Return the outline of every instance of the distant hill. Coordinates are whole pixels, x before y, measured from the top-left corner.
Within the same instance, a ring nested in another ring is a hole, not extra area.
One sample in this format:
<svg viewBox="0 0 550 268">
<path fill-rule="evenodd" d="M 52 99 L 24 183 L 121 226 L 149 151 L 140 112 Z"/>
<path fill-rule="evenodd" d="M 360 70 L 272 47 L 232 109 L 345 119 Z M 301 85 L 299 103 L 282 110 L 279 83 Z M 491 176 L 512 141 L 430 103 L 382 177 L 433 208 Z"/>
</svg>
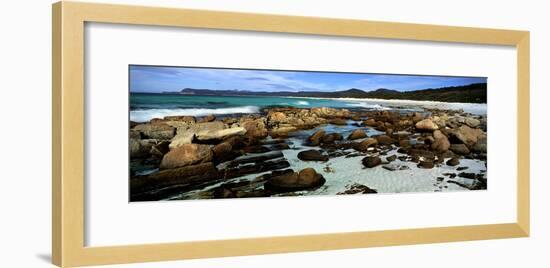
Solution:
<svg viewBox="0 0 550 268">
<path fill-rule="evenodd" d="M 278 96 L 301 97 L 341 98 L 364 98 L 387 99 L 416 100 L 450 102 L 477 103 L 487 103 L 487 83 L 478 83 L 468 85 L 438 88 L 433 88 L 403 92 L 382 88 L 371 91 L 366 91 L 354 88 L 346 90 L 333 92 L 307 91 L 292 92 L 288 91 L 272 92 L 260 92 L 241 90 L 219 90 L 186 88 L 178 92 L 163 92 L 167 94 L 200 95 L 213 96 Z"/>
</svg>

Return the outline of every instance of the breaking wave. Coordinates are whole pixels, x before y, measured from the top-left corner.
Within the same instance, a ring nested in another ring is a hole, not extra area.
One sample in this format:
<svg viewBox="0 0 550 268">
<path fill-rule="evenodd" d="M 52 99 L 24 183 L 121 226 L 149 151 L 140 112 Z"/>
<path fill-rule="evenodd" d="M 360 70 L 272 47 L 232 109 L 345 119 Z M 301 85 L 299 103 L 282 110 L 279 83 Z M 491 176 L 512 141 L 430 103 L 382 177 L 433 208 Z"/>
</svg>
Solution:
<svg viewBox="0 0 550 268">
<path fill-rule="evenodd" d="M 184 115 L 193 116 L 203 116 L 211 114 L 215 115 L 232 114 L 236 114 L 257 113 L 261 110 L 256 106 L 240 106 L 242 107 L 220 108 L 211 109 L 205 108 L 181 109 L 157 109 L 135 110 L 130 111 L 130 120 L 136 122 L 145 122 L 150 120 L 154 118 L 162 118 L 166 116 Z"/>
</svg>

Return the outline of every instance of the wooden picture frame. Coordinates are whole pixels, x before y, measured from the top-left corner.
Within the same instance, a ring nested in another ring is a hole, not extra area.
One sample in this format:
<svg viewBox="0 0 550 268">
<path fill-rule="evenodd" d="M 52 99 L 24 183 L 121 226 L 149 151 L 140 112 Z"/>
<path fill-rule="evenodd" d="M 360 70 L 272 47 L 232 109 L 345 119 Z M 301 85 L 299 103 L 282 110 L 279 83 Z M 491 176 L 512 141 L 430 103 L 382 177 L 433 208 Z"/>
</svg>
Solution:
<svg viewBox="0 0 550 268">
<path fill-rule="evenodd" d="M 53 5 L 53 80 L 53 162 L 52 262 L 61 267 L 173 260 L 323 250 L 416 244 L 519 237 L 529 236 L 529 86 L 529 32 L 523 31 L 474 28 L 337 19 L 224 12 L 72 2 L 60 2 Z M 99 247 L 85 247 L 84 242 L 84 79 L 84 22 L 94 22 L 219 29 L 357 37 L 495 45 L 515 46 L 517 53 L 517 99 L 518 121 L 517 138 L 517 221 L 508 223 L 481 225 L 360 232 L 348 232 L 325 234 L 173 243 Z"/>
</svg>

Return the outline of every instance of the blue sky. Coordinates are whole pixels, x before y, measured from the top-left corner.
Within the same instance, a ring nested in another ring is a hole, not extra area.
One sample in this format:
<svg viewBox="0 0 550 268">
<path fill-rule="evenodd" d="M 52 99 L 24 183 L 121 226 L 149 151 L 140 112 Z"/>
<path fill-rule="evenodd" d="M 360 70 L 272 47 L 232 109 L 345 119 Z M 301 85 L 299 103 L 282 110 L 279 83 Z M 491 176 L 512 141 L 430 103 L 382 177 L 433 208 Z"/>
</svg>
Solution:
<svg viewBox="0 0 550 268">
<path fill-rule="evenodd" d="M 316 72 L 256 70 L 177 67 L 136 66 L 131 65 L 130 70 L 130 92 L 150 92 L 179 91 L 185 88 L 224 90 L 275 91 L 336 91 L 356 88 L 368 91 L 383 88 L 404 91 L 462 85 L 474 83 L 486 82 L 486 78 L 476 77 L 456 77 L 434 76 L 400 75 Z"/>
</svg>

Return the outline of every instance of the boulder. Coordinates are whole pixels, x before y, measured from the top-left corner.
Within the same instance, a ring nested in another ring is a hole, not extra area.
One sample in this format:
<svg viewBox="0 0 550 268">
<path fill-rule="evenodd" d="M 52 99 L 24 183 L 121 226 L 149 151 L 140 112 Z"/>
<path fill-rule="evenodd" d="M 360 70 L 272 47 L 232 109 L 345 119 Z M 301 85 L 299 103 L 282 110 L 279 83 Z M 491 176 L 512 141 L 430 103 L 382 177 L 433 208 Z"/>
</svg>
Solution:
<svg viewBox="0 0 550 268">
<path fill-rule="evenodd" d="M 450 159 L 446 162 L 447 165 L 452 166 L 456 166 L 460 164 L 459 158 L 454 157 Z"/>
<path fill-rule="evenodd" d="M 324 135 L 321 139 L 321 143 L 328 144 L 336 142 L 334 141 L 342 140 L 342 136 L 338 133 L 331 133 Z"/>
<path fill-rule="evenodd" d="M 268 131 L 265 126 L 264 121 L 260 119 L 256 119 L 258 120 L 252 120 L 241 123 L 241 125 L 246 131 L 246 136 L 252 138 L 264 138 L 268 136 Z"/>
<path fill-rule="evenodd" d="M 470 153 L 470 151 L 466 145 L 464 144 L 451 144 L 450 146 L 450 150 L 454 153 L 461 155 L 466 155 Z"/>
<path fill-rule="evenodd" d="M 145 140 L 137 139 L 130 139 L 129 142 L 129 149 L 130 157 L 133 158 L 143 158 L 148 157 L 153 146 L 155 146 L 157 142 L 157 140 L 151 139 L 143 139 Z"/>
<path fill-rule="evenodd" d="M 205 141 L 210 140 L 221 140 L 231 136 L 238 135 L 243 135 L 246 133 L 246 129 L 243 127 L 231 127 L 233 128 L 228 128 L 217 130 L 203 130 L 196 133 L 196 138 L 199 140 Z"/>
<path fill-rule="evenodd" d="M 230 142 L 223 142 L 216 145 L 212 148 L 213 155 L 216 160 L 218 160 L 218 162 L 222 162 L 233 158 L 232 150 L 233 148 Z"/>
<path fill-rule="evenodd" d="M 408 138 L 406 139 L 399 140 L 399 147 L 406 148 L 410 147 L 410 141 Z"/>
<path fill-rule="evenodd" d="M 325 131 L 321 129 L 317 131 L 308 138 L 308 141 L 310 145 L 315 146 L 319 145 L 321 141 L 321 138 L 325 135 Z"/>
<path fill-rule="evenodd" d="M 433 132 L 433 136 L 434 140 L 431 145 L 431 149 L 435 151 L 442 152 L 449 150 L 450 144 L 450 143 L 447 137 L 440 130 L 436 130 Z"/>
<path fill-rule="evenodd" d="M 366 138 L 367 136 L 367 135 L 364 130 L 360 129 L 357 129 L 353 131 L 348 137 L 349 140 L 353 140 L 357 139 Z"/>
<path fill-rule="evenodd" d="M 160 169 L 167 169 L 193 165 L 206 162 L 211 162 L 213 155 L 212 151 L 208 145 L 196 144 L 186 144 L 172 150 L 165 154 L 162 160 L 160 165 Z"/>
<path fill-rule="evenodd" d="M 330 158 L 327 156 L 322 154 L 320 151 L 316 150 L 305 150 L 307 151 L 302 151 L 298 153 L 297 157 L 301 160 L 308 161 L 326 161 Z"/>
<path fill-rule="evenodd" d="M 214 115 L 210 114 L 211 115 L 208 115 L 202 118 L 198 121 L 199 123 L 204 122 L 212 122 L 216 120 L 216 117 Z"/>
<path fill-rule="evenodd" d="M 385 145 L 389 145 L 395 142 L 396 141 L 387 135 L 379 135 L 374 137 L 377 140 L 378 144 Z"/>
<path fill-rule="evenodd" d="M 480 121 L 480 120 L 473 118 L 467 117 L 464 121 L 464 123 L 470 127 L 474 128 L 479 126 L 481 122 Z"/>
<path fill-rule="evenodd" d="M 355 146 L 355 149 L 362 152 L 366 152 L 370 146 L 371 147 L 374 146 L 378 144 L 378 142 L 376 139 L 372 138 L 367 138 L 367 139 L 362 141 Z"/>
<path fill-rule="evenodd" d="M 430 169 L 434 167 L 434 162 L 432 161 L 427 160 L 425 161 L 420 161 L 418 165 L 416 165 L 420 168 L 426 169 Z"/>
<path fill-rule="evenodd" d="M 335 125 L 347 125 L 347 120 L 345 119 L 340 118 L 337 118 L 329 120 L 329 123 Z"/>
<path fill-rule="evenodd" d="M 479 137 L 480 137 L 485 134 L 484 133 L 481 129 L 470 128 L 469 126 L 463 125 L 459 127 L 460 128 L 454 130 L 453 133 L 454 137 L 463 143 L 469 146 L 473 146 L 477 141 Z"/>
<path fill-rule="evenodd" d="M 173 138 L 175 134 L 175 128 L 166 124 L 162 123 L 159 123 L 155 124 L 141 124 L 134 127 L 133 129 L 140 132 L 145 138 L 155 139 L 162 140 L 169 140 Z"/>
<path fill-rule="evenodd" d="M 369 156 L 362 159 L 362 162 L 364 166 L 368 168 L 372 168 L 377 166 L 381 164 L 382 162 L 380 158 L 376 156 L 372 157 Z"/>
<path fill-rule="evenodd" d="M 297 130 L 297 128 L 293 126 L 284 126 L 280 127 L 272 129 L 270 133 L 271 137 L 275 138 L 280 137 L 287 137 L 289 133 Z"/>
<path fill-rule="evenodd" d="M 391 162 L 396 160 L 397 159 L 397 155 L 393 154 L 395 155 L 393 155 L 386 157 L 386 161 Z"/>
<path fill-rule="evenodd" d="M 432 131 L 439 129 L 438 125 L 435 123 L 430 119 L 424 119 L 416 123 L 415 127 L 419 130 Z"/>
<path fill-rule="evenodd" d="M 192 143 L 195 136 L 195 133 L 191 131 L 187 132 L 181 132 L 175 135 L 171 140 L 170 145 L 169 143 L 169 148 L 172 149 L 176 148 L 185 144 L 190 144 Z"/>
<path fill-rule="evenodd" d="M 271 177 L 264 185 L 264 189 L 275 192 L 291 192 L 312 189 L 316 188 L 323 185 L 326 181 L 322 175 L 317 173 L 313 168 L 306 168 L 297 173 L 295 172 L 287 173 L 277 176 Z"/>
<path fill-rule="evenodd" d="M 364 121 L 363 120 L 363 125 L 373 127 L 377 127 L 379 125 L 377 121 L 375 119 L 371 118 L 369 119 L 368 119 Z"/>
</svg>

